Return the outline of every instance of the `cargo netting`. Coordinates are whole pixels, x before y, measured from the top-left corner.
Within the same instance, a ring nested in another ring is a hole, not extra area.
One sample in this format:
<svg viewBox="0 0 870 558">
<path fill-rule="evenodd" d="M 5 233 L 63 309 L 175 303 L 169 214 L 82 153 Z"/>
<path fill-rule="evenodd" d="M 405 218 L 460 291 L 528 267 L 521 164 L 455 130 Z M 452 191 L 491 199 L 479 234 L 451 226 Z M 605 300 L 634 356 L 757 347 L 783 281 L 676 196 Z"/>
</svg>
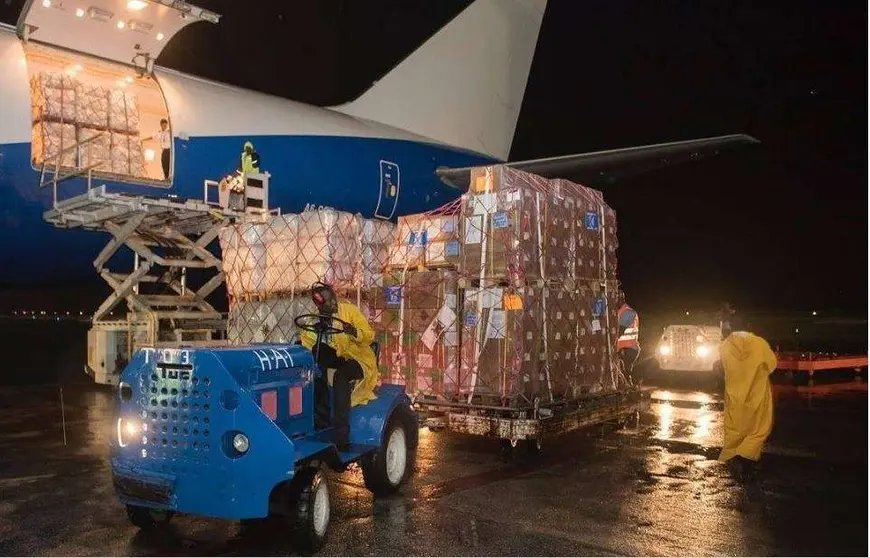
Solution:
<svg viewBox="0 0 870 558">
<path fill-rule="evenodd" d="M 60 166 L 74 168 L 92 168 L 101 172 L 140 177 L 146 177 L 143 151 L 139 140 L 140 116 L 135 94 L 119 89 L 111 89 L 82 82 L 76 78 L 61 72 L 40 72 L 31 79 L 33 135 L 33 159 L 37 165 L 47 160 L 54 164 L 59 153 L 66 151 L 61 158 Z M 75 148 L 76 144 L 88 141 Z"/>
<path fill-rule="evenodd" d="M 231 343 L 291 342 L 297 334 L 293 317 L 314 311 L 308 292 L 313 281 L 332 283 L 340 294 L 360 306 L 376 333 L 382 382 L 403 384 L 411 395 L 450 401 L 520 408 L 557 401 L 570 401 L 591 393 L 616 390 L 622 381 L 615 357 L 618 300 L 616 215 L 599 192 L 565 180 L 550 180 L 498 165 L 473 170 L 470 191 L 448 205 L 426 213 L 399 218 L 397 226 L 332 210 L 313 211 L 232 225 L 221 232 L 226 281 L 231 300 L 228 329 Z"/>
</svg>

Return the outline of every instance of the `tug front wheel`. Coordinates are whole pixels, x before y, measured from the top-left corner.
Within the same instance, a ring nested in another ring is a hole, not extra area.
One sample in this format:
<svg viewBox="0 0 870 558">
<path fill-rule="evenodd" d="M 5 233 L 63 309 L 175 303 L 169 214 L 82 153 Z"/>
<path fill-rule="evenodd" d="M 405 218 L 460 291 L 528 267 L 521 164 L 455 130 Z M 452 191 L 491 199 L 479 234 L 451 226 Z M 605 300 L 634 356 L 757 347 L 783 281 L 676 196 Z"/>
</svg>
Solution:
<svg viewBox="0 0 870 558">
<path fill-rule="evenodd" d="M 327 480 L 321 468 L 308 467 L 299 471 L 291 484 L 291 496 L 294 507 L 292 511 L 293 526 L 292 539 L 294 544 L 302 553 L 309 554 L 318 552 L 326 541 L 330 520 L 330 499 Z"/>
<path fill-rule="evenodd" d="M 361 462 L 365 486 L 376 496 L 382 496 L 396 493 L 408 476 L 411 469 L 411 456 L 416 432 L 411 431 L 410 411 L 403 407 L 396 409 L 389 422 L 380 448 Z"/>
<path fill-rule="evenodd" d="M 174 515 L 172 511 L 159 510 L 133 505 L 126 505 L 126 511 L 128 518 L 132 524 L 142 530 L 149 531 L 168 524 Z"/>
</svg>

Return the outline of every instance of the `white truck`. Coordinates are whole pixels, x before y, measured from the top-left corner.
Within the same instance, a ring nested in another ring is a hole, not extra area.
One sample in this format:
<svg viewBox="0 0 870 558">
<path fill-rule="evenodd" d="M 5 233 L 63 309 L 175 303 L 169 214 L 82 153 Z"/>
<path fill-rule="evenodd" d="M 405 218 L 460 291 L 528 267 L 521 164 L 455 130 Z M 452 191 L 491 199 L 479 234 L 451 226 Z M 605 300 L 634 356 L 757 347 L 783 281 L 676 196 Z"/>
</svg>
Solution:
<svg viewBox="0 0 870 558">
<path fill-rule="evenodd" d="M 721 330 L 719 326 L 703 325 L 668 325 L 664 330 L 656 350 L 656 357 L 661 370 L 666 371 L 713 372 L 714 364 L 719 358 L 719 345 L 721 341 Z"/>
</svg>

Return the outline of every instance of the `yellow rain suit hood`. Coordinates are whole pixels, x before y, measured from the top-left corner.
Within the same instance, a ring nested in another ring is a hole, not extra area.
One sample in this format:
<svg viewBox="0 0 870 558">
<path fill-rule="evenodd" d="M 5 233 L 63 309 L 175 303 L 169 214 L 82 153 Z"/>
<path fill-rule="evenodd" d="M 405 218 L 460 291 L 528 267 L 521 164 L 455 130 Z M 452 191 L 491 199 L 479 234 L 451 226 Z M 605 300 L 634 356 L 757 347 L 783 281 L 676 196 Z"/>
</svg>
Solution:
<svg viewBox="0 0 870 558">
<path fill-rule="evenodd" d="M 725 411 L 723 448 L 719 457 L 719 461 L 727 461 L 738 455 L 750 460 L 756 461 L 760 459 L 764 444 L 773 427 L 773 400 L 769 375 L 776 369 L 777 359 L 767 342 L 762 338 L 747 332 L 737 332 L 731 334 L 721 343 L 720 354 L 725 374 Z"/>
<path fill-rule="evenodd" d="M 338 310 L 335 317 L 351 324 L 356 328 L 357 332 L 355 337 L 345 334 L 332 335 L 328 345 L 336 350 L 336 356 L 357 361 L 363 370 L 363 379 L 357 382 L 351 395 L 351 406 L 362 405 L 375 398 L 374 389 L 377 385 L 378 375 L 377 363 L 374 352 L 371 346 L 375 336 L 374 332 L 358 307 L 349 301 L 338 300 Z M 300 335 L 303 346 L 312 349 L 316 341 L 316 334 L 303 330 Z M 339 322 L 333 322 L 332 326 L 341 330 L 344 326 Z"/>
</svg>

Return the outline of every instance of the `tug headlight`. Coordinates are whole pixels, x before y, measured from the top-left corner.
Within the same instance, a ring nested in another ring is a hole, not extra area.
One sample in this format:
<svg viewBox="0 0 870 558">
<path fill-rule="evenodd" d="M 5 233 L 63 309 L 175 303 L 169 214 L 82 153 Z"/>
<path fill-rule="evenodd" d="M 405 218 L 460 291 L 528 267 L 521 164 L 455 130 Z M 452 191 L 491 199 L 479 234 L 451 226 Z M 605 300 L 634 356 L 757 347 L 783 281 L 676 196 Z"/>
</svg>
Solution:
<svg viewBox="0 0 870 558">
<path fill-rule="evenodd" d="M 145 430 L 146 426 L 138 420 L 133 419 L 119 418 L 117 422 L 117 434 L 118 442 L 120 447 L 126 447 L 133 441 L 137 439 L 139 435 Z"/>
</svg>

